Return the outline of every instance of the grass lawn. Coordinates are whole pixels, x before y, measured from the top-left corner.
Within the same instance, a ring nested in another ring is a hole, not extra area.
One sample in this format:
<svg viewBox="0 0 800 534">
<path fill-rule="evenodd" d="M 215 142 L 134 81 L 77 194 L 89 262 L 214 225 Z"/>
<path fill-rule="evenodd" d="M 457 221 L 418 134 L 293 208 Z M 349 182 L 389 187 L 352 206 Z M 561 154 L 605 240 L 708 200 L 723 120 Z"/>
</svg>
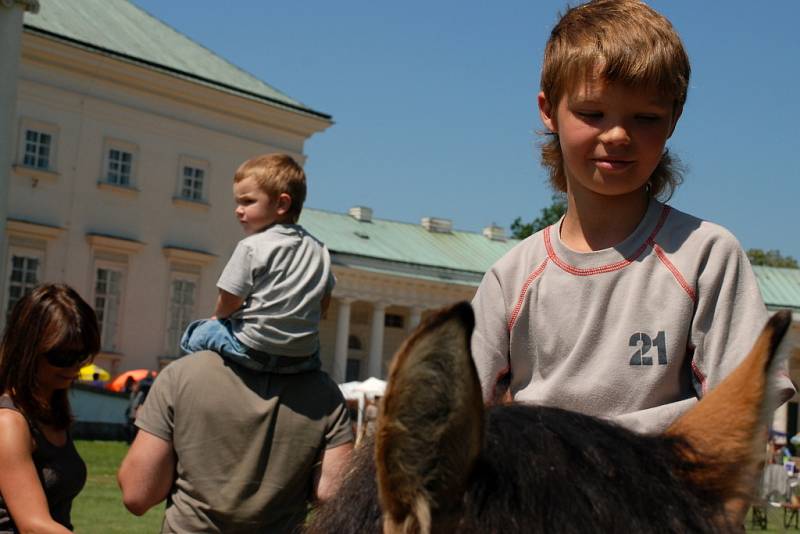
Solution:
<svg viewBox="0 0 800 534">
<path fill-rule="evenodd" d="M 794 521 L 792 521 L 789 528 L 784 528 L 783 524 L 784 516 L 784 512 L 782 508 L 769 506 L 767 509 L 768 524 L 766 530 L 761 530 L 758 526 L 754 527 L 751 520 L 752 508 L 748 513 L 747 519 L 745 525 L 747 532 L 758 533 L 775 533 L 798 532 L 798 530 L 794 528 Z"/>
<path fill-rule="evenodd" d="M 76 532 L 80 534 L 131 533 L 151 534 L 160 532 L 164 508 L 163 504 L 152 509 L 142 517 L 137 517 L 127 511 L 124 507 L 116 479 L 116 472 L 128 448 L 127 444 L 123 442 L 91 441 L 76 441 L 76 447 L 87 466 L 88 476 L 86 485 L 73 504 L 72 513 L 72 521 Z"/>
</svg>

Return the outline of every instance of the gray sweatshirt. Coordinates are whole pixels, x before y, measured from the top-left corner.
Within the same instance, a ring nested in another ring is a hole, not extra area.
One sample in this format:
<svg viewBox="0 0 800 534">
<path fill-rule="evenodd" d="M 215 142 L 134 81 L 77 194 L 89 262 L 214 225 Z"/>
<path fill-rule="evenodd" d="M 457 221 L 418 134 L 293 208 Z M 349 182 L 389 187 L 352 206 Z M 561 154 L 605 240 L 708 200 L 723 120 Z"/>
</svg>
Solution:
<svg viewBox="0 0 800 534">
<path fill-rule="evenodd" d="M 473 302 L 477 326 L 471 343 L 485 399 L 492 399 L 497 378 L 507 372 L 511 372 L 511 394 L 516 401 L 559 407 L 613 420 L 640 432 L 660 432 L 718 383 L 747 355 L 768 317 L 748 259 L 735 238 L 725 228 L 690 216 L 652 199 L 644 219 L 627 239 L 613 248 L 585 253 L 571 251 L 559 240 L 559 222 L 527 238 L 498 261 L 485 275 Z M 780 376 L 778 397 L 786 401 L 795 391 L 787 376 Z"/>
</svg>

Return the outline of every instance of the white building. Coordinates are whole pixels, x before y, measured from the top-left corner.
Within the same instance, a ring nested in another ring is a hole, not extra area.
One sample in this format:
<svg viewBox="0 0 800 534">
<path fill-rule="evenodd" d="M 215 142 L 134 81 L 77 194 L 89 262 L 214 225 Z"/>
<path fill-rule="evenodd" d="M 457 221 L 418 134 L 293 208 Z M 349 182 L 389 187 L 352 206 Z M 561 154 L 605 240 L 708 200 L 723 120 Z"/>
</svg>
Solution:
<svg viewBox="0 0 800 534">
<path fill-rule="evenodd" d="M 141 367 L 156 368 L 161 358 L 176 355 L 177 336 L 188 319 L 211 315 L 216 294 L 214 284 L 224 262 L 242 233 L 232 214 L 232 173 L 240 162 L 258 153 L 282 151 L 304 162 L 303 144 L 312 135 L 331 126 L 331 117 L 305 106 L 242 71 L 123 0 L 43 0 L 38 13 L 25 13 L 11 140 L 11 168 L 8 183 L 6 271 L 2 297 L 3 312 L 37 281 L 63 281 L 75 287 L 95 308 L 102 325 L 102 347 L 97 363 L 113 371 Z"/>
<path fill-rule="evenodd" d="M 26 12 L 21 36 L 15 110 L 11 122 L 4 283 L 0 289 L 3 312 L 40 281 L 63 281 L 75 287 L 96 309 L 102 328 L 102 351 L 96 362 L 113 373 L 132 368 L 157 368 L 178 355 L 178 337 L 189 320 L 211 315 L 216 297 L 215 281 L 242 233 L 232 213 L 232 175 L 239 163 L 256 154 L 279 151 L 305 161 L 304 141 L 332 125 L 331 117 L 305 106 L 223 60 L 125 0 L 41 0 L 39 12 Z M 331 310 L 322 325 L 322 354 L 325 367 L 339 380 L 384 374 L 387 361 L 409 329 L 419 322 L 424 310 L 471 297 L 483 272 L 509 245 L 500 239 L 451 230 L 449 221 L 427 218 L 422 226 L 372 220 L 369 208 L 355 208 L 350 216 L 306 209 L 300 222 L 330 241 L 338 281 Z M 0 16 L 8 17 L 8 8 L 0 7 Z"/>
</svg>

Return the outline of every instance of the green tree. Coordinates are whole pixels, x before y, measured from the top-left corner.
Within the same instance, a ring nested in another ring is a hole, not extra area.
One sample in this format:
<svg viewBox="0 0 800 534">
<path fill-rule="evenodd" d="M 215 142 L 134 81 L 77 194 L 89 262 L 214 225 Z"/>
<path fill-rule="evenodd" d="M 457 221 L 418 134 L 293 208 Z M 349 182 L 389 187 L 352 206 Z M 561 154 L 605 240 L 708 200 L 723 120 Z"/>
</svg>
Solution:
<svg viewBox="0 0 800 534">
<path fill-rule="evenodd" d="M 523 239 L 544 228 L 557 222 L 563 215 L 566 211 L 567 206 L 566 199 L 562 194 L 554 194 L 551 199 L 551 205 L 542 209 L 540 216 L 529 223 L 523 223 L 521 217 L 517 217 L 511 224 L 510 229 L 513 237 L 517 239 Z"/>
<path fill-rule="evenodd" d="M 783 256 L 779 250 L 771 250 L 765 251 L 761 249 L 752 248 L 747 251 L 747 255 L 752 265 L 789 268 L 796 269 L 800 268 L 796 259 L 790 256 Z"/>
</svg>

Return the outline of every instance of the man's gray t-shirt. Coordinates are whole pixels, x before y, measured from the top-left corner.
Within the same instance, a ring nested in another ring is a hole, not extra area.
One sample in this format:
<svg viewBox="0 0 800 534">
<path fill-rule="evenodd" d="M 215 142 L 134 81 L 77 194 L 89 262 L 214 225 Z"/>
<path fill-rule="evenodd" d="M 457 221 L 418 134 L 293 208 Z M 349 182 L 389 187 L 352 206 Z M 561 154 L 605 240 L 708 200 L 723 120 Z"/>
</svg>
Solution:
<svg viewBox="0 0 800 534">
<path fill-rule="evenodd" d="M 165 514 L 162 532 L 193 533 L 203 532 L 240 533 L 290 531 L 304 519 L 312 488 L 312 475 L 325 450 L 351 442 L 353 435 L 346 405 L 338 386 L 324 373 L 317 371 L 288 375 L 254 372 L 227 361 L 215 353 L 207 351 L 188 356 L 170 364 L 157 377 L 136 421 L 138 428 L 171 443 L 176 455 L 176 478 Z"/>
<path fill-rule="evenodd" d="M 319 349 L 319 327 L 322 299 L 332 291 L 334 284 L 329 253 L 325 246 L 297 224 L 276 224 L 239 242 L 217 283 L 218 288 L 245 299 L 244 306 L 229 317 L 235 337 L 249 348 L 272 355 L 301 357 L 314 355 Z"/>
</svg>

